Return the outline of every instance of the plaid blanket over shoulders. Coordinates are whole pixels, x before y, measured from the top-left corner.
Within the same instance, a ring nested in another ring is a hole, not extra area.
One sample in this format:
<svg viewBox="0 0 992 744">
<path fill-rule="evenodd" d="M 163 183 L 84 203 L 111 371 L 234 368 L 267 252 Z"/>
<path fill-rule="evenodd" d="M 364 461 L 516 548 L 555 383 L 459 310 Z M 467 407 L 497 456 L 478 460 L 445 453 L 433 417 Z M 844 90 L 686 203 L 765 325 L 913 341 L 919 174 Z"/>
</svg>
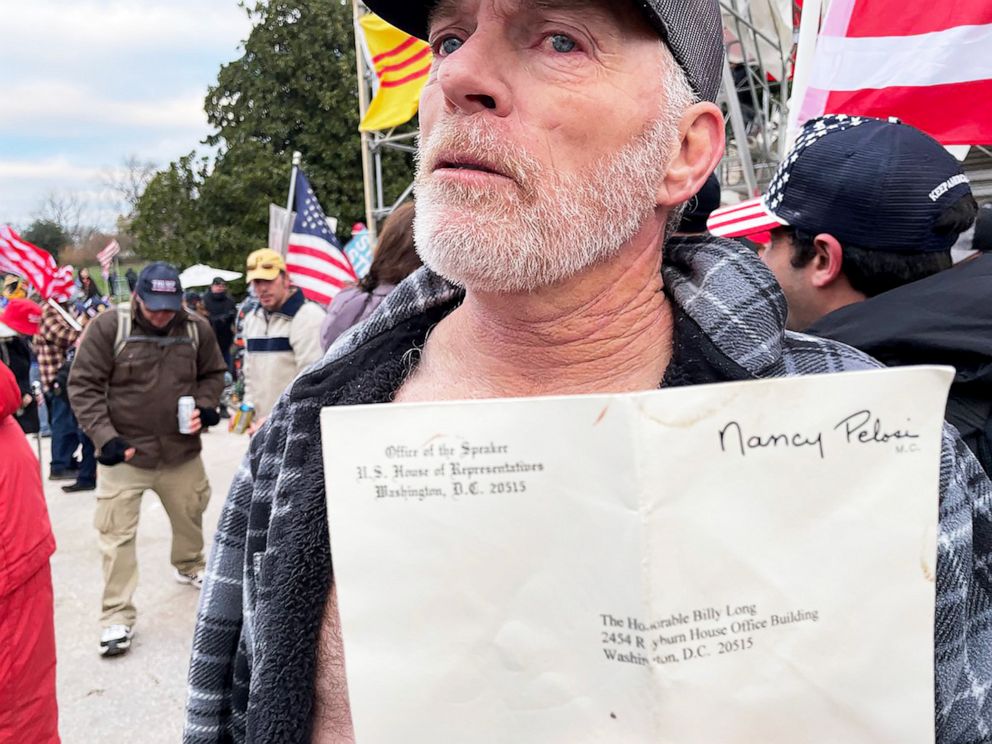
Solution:
<svg viewBox="0 0 992 744">
<path fill-rule="evenodd" d="M 262 432 L 256 436 L 230 490 L 215 537 L 201 598 L 191 660 L 184 737 L 185 744 L 309 742 L 316 637 L 331 575 L 317 420 L 322 405 L 387 401 L 404 368 L 397 356 L 421 343 L 428 327 L 458 303 L 462 291 L 424 268 L 400 285 L 365 323 L 341 337 L 318 364 L 303 374 L 280 400 Z M 842 344 L 785 331 L 786 304 L 773 276 L 754 255 L 736 243 L 713 238 L 671 240 L 666 247 L 665 286 L 677 315 L 675 358 L 665 384 L 696 384 L 704 367 L 726 380 L 826 373 L 876 367 L 874 360 Z M 992 485 L 951 426 L 945 428 L 941 463 L 935 640 L 936 726 L 938 744 L 981 744 L 992 740 Z M 703 366 L 686 362 L 693 355 L 707 359 Z M 383 340 L 400 336 L 401 343 L 383 346 Z"/>
</svg>

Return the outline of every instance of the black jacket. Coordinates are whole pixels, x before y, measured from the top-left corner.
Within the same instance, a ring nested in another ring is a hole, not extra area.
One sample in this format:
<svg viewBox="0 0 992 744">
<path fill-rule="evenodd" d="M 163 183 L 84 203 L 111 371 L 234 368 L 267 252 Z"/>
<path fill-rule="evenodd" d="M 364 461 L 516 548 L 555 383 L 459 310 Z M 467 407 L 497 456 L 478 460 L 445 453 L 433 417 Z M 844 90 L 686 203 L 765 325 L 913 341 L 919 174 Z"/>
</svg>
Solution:
<svg viewBox="0 0 992 744">
<path fill-rule="evenodd" d="M 31 394 L 30 375 L 32 356 L 30 346 L 27 340 L 19 336 L 0 338 L 0 361 L 10 368 L 16 379 L 21 395 Z M 37 433 L 40 428 L 39 417 L 37 405 L 32 396 L 32 401 L 14 417 L 25 433 L 30 434 Z"/>
<path fill-rule="evenodd" d="M 922 364 L 953 365 L 957 371 L 946 411 L 946 420 L 955 426 L 988 473 L 992 474 L 992 255 L 980 255 L 953 268 L 858 303 L 844 307 L 825 316 L 807 330 L 809 334 L 840 341 L 863 351 L 890 366 Z"/>
<path fill-rule="evenodd" d="M 227 351 L 233 342 L 234 332 L 234 324 L 237 308 L 235 301 L 225 292 L 219 294 L 208 290 L 202 297 L 209 316 L 210 323 L 221 349 Z"/>
</svg>

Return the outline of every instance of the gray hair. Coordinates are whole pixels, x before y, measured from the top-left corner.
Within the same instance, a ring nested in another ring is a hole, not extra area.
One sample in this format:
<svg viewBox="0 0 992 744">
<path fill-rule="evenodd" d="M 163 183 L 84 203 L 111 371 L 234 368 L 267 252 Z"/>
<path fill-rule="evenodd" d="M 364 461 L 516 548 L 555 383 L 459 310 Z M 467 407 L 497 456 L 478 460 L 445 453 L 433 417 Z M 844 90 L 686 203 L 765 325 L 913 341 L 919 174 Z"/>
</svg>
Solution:
<svg viewBox="0 0 992 744">
<path fill-rule="evenodd" d="M 663 56 L 662 86 L 666 101 L 666 109 L 664 116 L 669 130 L 674 132 L 677 128 L 680 120 L 685 111 L 700 100 L 690 84 L 683 68 L 679 65 L 666 45 L 662 44 Z M 665 234 L 665 242 L 675 232 L 681 221 L 687 202 L 673 208 L 668 217 Z"/>
</svg>

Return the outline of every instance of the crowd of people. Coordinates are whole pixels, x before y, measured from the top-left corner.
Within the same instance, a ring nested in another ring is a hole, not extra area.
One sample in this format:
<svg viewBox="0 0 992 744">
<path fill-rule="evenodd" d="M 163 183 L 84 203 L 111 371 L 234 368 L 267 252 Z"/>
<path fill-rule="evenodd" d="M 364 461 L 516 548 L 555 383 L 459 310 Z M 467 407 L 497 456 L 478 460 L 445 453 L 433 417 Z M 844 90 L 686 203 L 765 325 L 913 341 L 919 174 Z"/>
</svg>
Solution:
<svg viewBox="0 0 992 744">
<path fill-rule="evenodd" d="M 200 432 L 231 416 L 230 407 L 243 400 L 257 414 L 246 432 L 251 435 L 262 425 L 283 390 L 322 354 L 322 339 L 342 333 L 368 314 L 382 296 L 419 265 L 413 246 L 412 226 L 413 208 L 410 203 L 385 222 L 381 246 L 363 283 L 341 294 L 349 299 L 326 311 L 291 283 L 282 254 L 267 248 L 251 252 L 245 264 L 249 296 L 240 304 L 229 295 L 226 281 L 215 277 L 205 295 L 183 290 L 178 269 L 163 262 L 150 263 L 131 279 L 132 299 L 114 306 L 98 289 L 85 268 L 79 272 L 76 292 L 70 301 L 37 303 L 27 297 L 31 290 L 21 278 L 8 276 L 0 316 L 0 357 L 12 380 L 3 379 L 4 416 L 19 425 L 18 467 L 8 473 L 18 477 L 3 486 L 0 507 L 26 489 L 45 511 L 40 481 L 28 472 L 38 469 L 38 457 L 24 458 L 25 434 L 40 434 L 39 402 L 45 406 L 51 434 L 48 480 L 71 480 L 63 492 L 96 491 L 95 525 L 103 561 L 100 654 L 111 658 L 129 651 L 138 614 L 132 599 L 137 585 L 136 536 L 142 495 L 149 490 L 159 497 L 172 526 L 171 561 L 177 582 L 201 588 L 205 569 L 202 516 L 212 494 L 200 453 Z M 20 596 L 35 595 L 48 606 L 49 622 L 38 627 L 50 630 L 51 580 L 26 584 Z M 185 395 L 194 401 L 187 426 L 180 426 L 177 405 Z M 32 365 L 39 371 L 40 390 L 31 385 Z M 51 539 L 46 517 L 39 529 Z M 9 383 L 17 387 L 17 400 L 10 398 Z M 236 383 L 237 394 L 224 395 Z"/>
<path fill-rule="evenodd" d="M 250 295 L 239 305 L 219 277 L 201 294 L 183 290 L 176 266 L 151 262 L 134 279 L 132 300 L 113 306 L 80 271 L 78 295 L 71 303 L 33 303 L 17 278 L 6 279 L 0 316 L 0 436 L 13 458 L 0 471 L 0 537 L 29 559 L 0 550 L 0 627 L 18 612 L 33 619 L 6 675 L 0 667 L 0 700 L 13 700 L 19 714 L 0 723 L 30 741 L 56 741 L 49 557 L 54 549 L 35 456 L 23 434 L 40 432 L 39 405 L 46 407 L 52 440 L 48 479 L 70 481 L 65 492 L 96 491 L 95 525 L 103 563 L 99 653 L 108 658 L 129 652 L 137 621 L 135 537 L 142 494 L 155 491 L 170 519 L 175 580 L 202 589 L 190 667 L 185 733 L 186 744 L 256 741 L 354 742 L 326 509 L 318 417 L 324 406 L 627 391 L 925 363 L 955 366 L 941 469 L 934 674 L 936 739 L 941 744 L 977 744 L 992 728 L 992 378 L 992 319 L 987 301 L 992 273 L 992 206 L 979 206 L 959 163 L 932 138 L 905 123 L 832 114 L 807 121 L 761 199 L 723 208 L 714 171 L 723 153 L 724 119 L 717 105 L 723 47 L 718 3 L 706 0 L 691 17 L 653 0 L 619 11 L 602 1 L 585 21 L 591 34 L 551 33 L 538 56 L 517 41 L 524 27 L 489 4 L 453 2 L 428 15 L 428 3 L 366 0 L 366 5 L 414 35 L 442 26 L 435 75 L 423 94 L 416 199 L 386 219 L 369 273 L 323 308 L 292 283 L 279 250 L 255 249 L 244 262 Z M 231 484 L 208 557 L 201 524 L 212 491 L 201 457 L 200 435 L 243 407 L 253 409 L 253 445 Z M 572 18 L 588 8 L 529 6 L 532 15 Z M 14 522 L 2 517 L 14 497 L 29 505 Z M 23 685 L 46 692 L 20 707 Z M 451 18 L 464 16 L 475 31 L 465 34 Z M 32 363 L 37 363 L 41 392 L 30 384 Z"/>
</svg>

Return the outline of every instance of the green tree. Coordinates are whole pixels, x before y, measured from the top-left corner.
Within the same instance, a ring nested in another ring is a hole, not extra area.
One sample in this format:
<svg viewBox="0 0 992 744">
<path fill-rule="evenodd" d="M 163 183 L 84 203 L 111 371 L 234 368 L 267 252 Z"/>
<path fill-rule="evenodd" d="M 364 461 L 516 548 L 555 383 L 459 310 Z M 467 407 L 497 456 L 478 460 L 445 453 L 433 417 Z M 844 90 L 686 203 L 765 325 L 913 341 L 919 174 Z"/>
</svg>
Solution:
<svg viewBox="0 0 992 744">
<path fill-rule="evenodd" d="M 303 153 L 305 171 L 325 211 L 347 225 L 364 217 L 353 28 L 351 4 L 337 0 L 271 0 L 242 5 L 254 23 L 240 58 L 222 67 L 204 102 L 207 118 L 214 131 L 205 143 L 218 149 L 212 161 L 190 153 L 153 176 L 138 203 L 132 229 L 139 255 L 186 264 L 203 261 L 235 268 L 250 251 L 267 244 L 269 202 L 286 203 L 292 151 Z M 410 157 L 394 152 L 383 159 L 386 198 L 398 198 L 413 173 Z"/>
<path fill-rule="evenodd" d="M 71 238 L 57 222 L 47 219 L 37 219 L 21 234 L 25 240 L 49 252 L 57 259 L 61 249 L 72 243 Z"/>
<path fill-rule="evenodd" d="M 198 159 L 192 151 L 152 177 L 138 201 L 135 217 L 130 226 L 132 235 L 136 236 L 135 251 L 145 257 L 164 260 L 180 265 L 190 263 L 189 258 L 198 254 L 204 241 L 203 228 L 200 217 L 206 205 L 197 198 L 209 171 L 206 157 Z"/>
</svg>

